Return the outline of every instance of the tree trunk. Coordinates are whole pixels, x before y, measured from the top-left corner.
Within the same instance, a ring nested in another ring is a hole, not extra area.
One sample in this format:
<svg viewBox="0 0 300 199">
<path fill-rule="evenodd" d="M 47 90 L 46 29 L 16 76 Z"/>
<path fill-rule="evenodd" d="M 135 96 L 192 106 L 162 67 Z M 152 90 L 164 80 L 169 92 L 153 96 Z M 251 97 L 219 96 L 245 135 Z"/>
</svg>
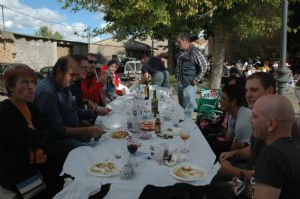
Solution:
<svg viewBox="0 0 300 199">
<path fill-rule="evenodd" d="M 221 85 L 222 74 L 223 72 L 223 68 L 225 48 L 225 41 L 226 37 L 224 33 L 222 25 L 219 24 L 216 28 L 215 30 L 215 34 L 213 44 L 213 64 L 210 79 L 209 83 L 209 87 L 212 89 L 219 89 Z"/>
<path fill-rule="evenodd" d="M 175 54 L 174 48 L 175 50 L 175 41 L 171 39 L 168 39 L 168 69 L 170 73 L 171 74 L 175 74 L 175 56 L 174 52 Z"/>
</svg>

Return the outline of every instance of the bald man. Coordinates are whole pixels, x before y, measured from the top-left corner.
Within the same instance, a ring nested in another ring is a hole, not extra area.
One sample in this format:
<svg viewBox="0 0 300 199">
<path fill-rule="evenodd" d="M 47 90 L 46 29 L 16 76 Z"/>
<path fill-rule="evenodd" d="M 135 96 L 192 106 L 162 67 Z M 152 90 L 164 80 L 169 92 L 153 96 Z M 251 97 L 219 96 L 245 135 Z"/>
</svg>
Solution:
<svg viewBox="0 0 300 199">
<path fill-rule="evenodd" d="M 292 105 L 288 99 L 282 96 L 272 95 L 267 95 L 259 98 L 255 103 L 252 111 L 252 115 L 250 120 L 253 130 L 253 134 L 256 139 L 262 140 L 266 143 L 266 147 L 262 151 L 255 165 L 254 178 L 256 183 L 255 187 L 254 196 L 255 199 L 262 199 L 267 197 L 268 199 L 287 198 L 291 199 L 294 198 L 299 198 L 300 194 L 300 144 L 294 139 L 293 139 L 291 134 L 295 116 L 295 113 Z"/>
</svg>

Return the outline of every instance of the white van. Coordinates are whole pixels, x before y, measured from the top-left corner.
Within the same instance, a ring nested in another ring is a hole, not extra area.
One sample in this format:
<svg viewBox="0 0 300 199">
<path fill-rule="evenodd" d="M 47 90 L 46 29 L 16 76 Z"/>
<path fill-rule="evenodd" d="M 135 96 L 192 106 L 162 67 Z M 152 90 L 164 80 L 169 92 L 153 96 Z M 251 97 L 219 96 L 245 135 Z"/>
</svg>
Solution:
<svg viewBox="0 0 300 199">
<path fill-rule="evenodd" d="M 131 60 L 132 61 L 127 61 L 124 67 L 124 75 L 129 76 L 133 76 L 137 74 L 141 74 L 141 70 L 142 66 L 140 62 L 141 61 L 137 61 Z"/>
</svg>

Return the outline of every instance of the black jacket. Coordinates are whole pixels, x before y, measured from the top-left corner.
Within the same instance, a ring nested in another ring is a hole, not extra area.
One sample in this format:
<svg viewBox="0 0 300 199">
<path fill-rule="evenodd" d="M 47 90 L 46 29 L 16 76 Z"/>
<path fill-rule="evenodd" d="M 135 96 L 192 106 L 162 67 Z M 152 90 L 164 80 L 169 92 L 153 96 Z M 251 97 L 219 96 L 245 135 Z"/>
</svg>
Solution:
<svg viewBox="0 0 300 199">
<path fill-rule="evenodd" d="M 37 130 L 28 127 L 28 123 L 23 115 L 16 106 L 14 106 L 10 100 L 5 100 L 0 103 L 0 185 L 1 185 L 9 189 L 13 190 L 17 176 L 22 176 L 22 174 L 28 170 L 30 170 L 36 165 L 30 164 L 29 155 L 29 150 L 32 149 L 41 148 L 45 145 L 46 137 L 46 133 L 42 131 L 43 125 L 39 122 L 41 118 L 38 114 L 34 107 L 29 102 L 28 106 L 32 117 L 33 125 Z"/>
</svg>

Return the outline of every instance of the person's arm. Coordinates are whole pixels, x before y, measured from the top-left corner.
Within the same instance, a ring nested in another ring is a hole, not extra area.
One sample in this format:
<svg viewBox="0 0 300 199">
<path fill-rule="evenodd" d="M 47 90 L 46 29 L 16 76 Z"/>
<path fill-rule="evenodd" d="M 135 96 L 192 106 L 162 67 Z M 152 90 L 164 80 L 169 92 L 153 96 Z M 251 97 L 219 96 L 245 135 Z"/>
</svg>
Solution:
<svg viewBox="0 0 300 199">
<path fill-rule="evenodd" d="M 221 161 L 220 163 L 221 165 L 220 172 L 224 174 L 235 176 L 240 176 L 241 172 L 245 174 L 245 178 L 246 180 L 250 180 L 253 174 L 253 170 L 247 169 L 243 169 L 233 166 L 229 161 L 225 160 L 226 161 Z"/>
<path fill-rule="evenodd" d="M 201 81 L 205 74 L 207 70 L 208 66 L 208 64 L 205 58 L 202 53 L 198 50 L 195 50 L 193 54 L 192 53 L 192 57 L 197 65 L 199 66 L 199 72 L 195 78 L 194 81 L 198 82 L 199 83 Z"/>
<path fill-rule="evenodd" d="M 248 143 L 244 142 L 240 142 L 235 140 L 232 142 L 231 149 L 232 150 L 241 149 L 245 147 L 245 145 L 246 147 Z"/>
<path fill-rule="evenodd" d="M 228 129 L 225 136 L 225 141 L 233 141 L 234 137 L 234 130 L 232 129 Z"/>
<path fill-rule="evenodd" d="M 84 135 L 92 137 L 98 137 L 103 133 L 103 129 L 97 126 L 90 126 L 88 127 L 66 127 L 65 129 L 66 135 L 70 135 L 74 136 L 79 135 Z"/>
<path fill-rule="evenodd" d="M 255 186 L 254 195 L 254 199 L 266 199 L 264 198 L 273 199 L 278 199 L 280 195 L 281 191 L 281 189 L 264 184 L 260 183 L 256 183 Z"/>
<path fill-rule="evenodd" d="M 220 157 L 220 161 L 227 160 L 234 158 L 244 159 L 249 160 L 251 157 L 250 145 L 247 146 L 241 149 L 221 153 Z"/>
</svg>

